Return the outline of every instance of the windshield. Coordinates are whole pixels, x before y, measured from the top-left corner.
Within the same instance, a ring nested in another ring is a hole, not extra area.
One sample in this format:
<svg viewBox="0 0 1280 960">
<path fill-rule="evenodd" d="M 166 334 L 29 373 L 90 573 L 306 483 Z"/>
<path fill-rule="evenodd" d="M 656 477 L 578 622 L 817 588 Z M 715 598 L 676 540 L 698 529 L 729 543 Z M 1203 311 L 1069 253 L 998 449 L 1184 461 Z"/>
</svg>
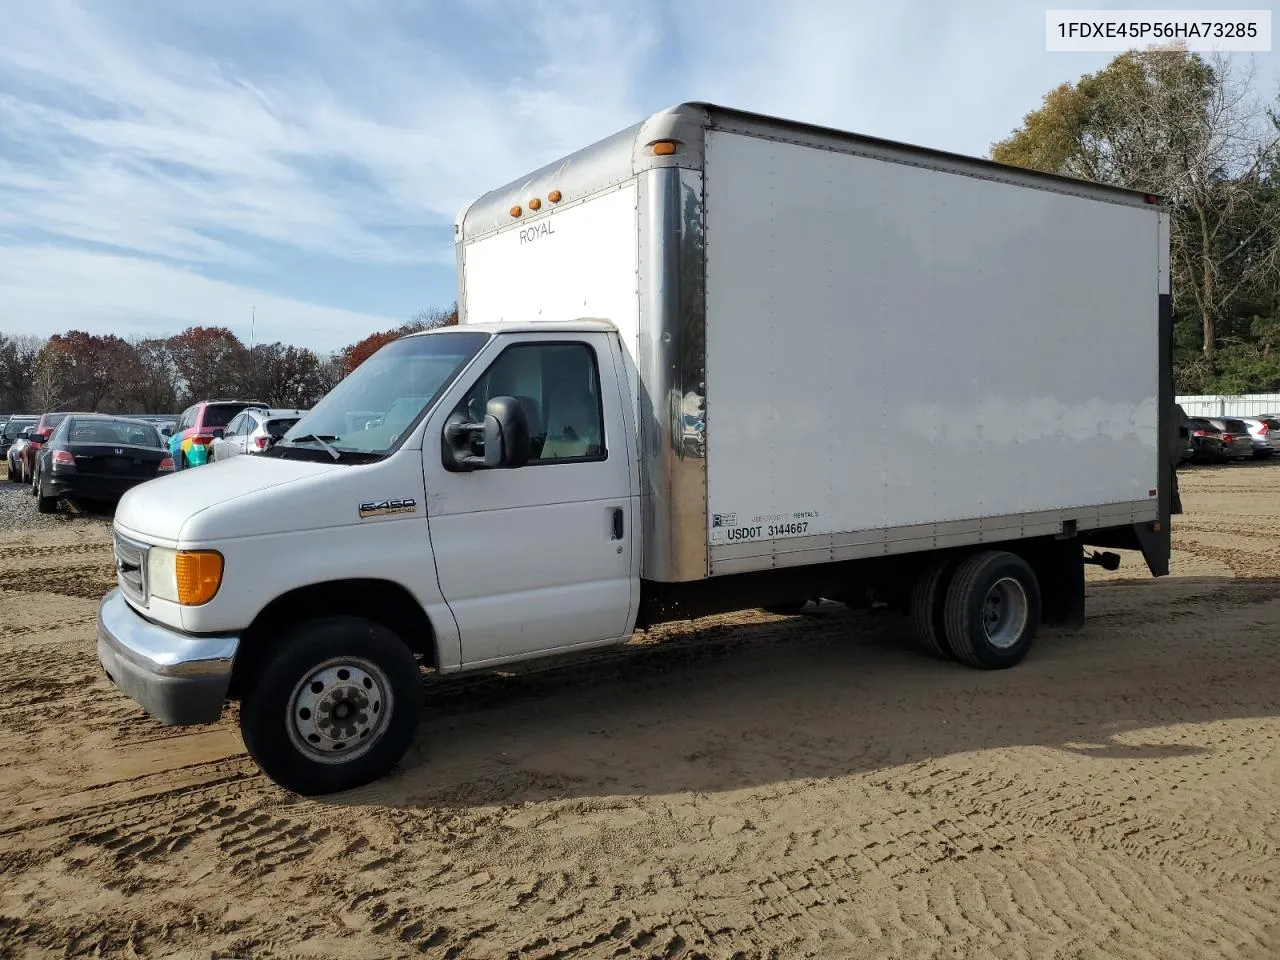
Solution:
<svg viewBox="0 0 1280 960">
<path fill-rule="evenodd" d="M 422 413 L 447 388 L 461 369 L 477 354 L 488 338 L 488 333 L 452 330 L 444 332 L 406 337 L 384 346 L 343 380 L 285 434 L 271 450 L 278 457 L 306 447 L 328 458 L 318 442 L 307 437 L 318 436 L 340 453 L 384 455 L 396 446 Z"/>
<path fill-rule="evenodd" d="M 15 420 L 11 419 L 4 427 L 3 435 L 6 440 L 14 440 L 22 430 L 27 427 L 34 426 L 37 421 L 33 419 L 21 420 Z"/>
</svg>

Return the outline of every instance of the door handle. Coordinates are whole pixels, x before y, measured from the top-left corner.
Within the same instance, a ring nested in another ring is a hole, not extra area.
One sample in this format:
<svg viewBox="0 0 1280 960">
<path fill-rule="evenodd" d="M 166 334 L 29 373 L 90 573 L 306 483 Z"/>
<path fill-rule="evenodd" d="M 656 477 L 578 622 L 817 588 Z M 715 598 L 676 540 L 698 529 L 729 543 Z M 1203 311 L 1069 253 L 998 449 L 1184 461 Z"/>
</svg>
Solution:
<svg viewBox="0 0 1280 960">
<path fill-rule="evenodd" d="M 612 530 L 611 539 L 615 541 L 622 540 L 624 536 L 624 516 L 622 508 L 610 508 Z"/>
</svg>

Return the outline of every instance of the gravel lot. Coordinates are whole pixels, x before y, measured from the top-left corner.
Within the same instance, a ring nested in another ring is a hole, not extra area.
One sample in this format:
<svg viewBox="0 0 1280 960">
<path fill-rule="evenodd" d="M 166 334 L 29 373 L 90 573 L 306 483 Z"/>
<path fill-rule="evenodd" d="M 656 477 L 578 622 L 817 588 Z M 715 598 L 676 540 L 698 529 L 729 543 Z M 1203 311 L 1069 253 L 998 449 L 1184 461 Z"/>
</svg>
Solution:
<svg viewBox="0 0 1280 960">
<path fill-rule="evenodd" d="M 1091 572 L 1089 625 L 1081 632 L 1049 631 L 1017 670 L 992 675 L 930 660 L 909 647 L 901 620 L 832 608 L 791 620 L 753 613 L 672 628 L 587 663 L 528 675 L 480 678 L 429 687 L 429 712 L 404 768 L 386 782 L 327 801 L 300 801 L 271 786 L 243 756 L 233 717 L 218 726 L 173 731 L 148 720 L 101 677 L 92 648 L 95 601 L 112 583 L 107 527 L 103 518 L 38 519 L 29 495 L 0 483 L 0 606 L 5 717 L 0 729 L 0 956 L 9 957 L 603 957 L 812 957 L 1277 958 L 1280 942 L 1280 464 L 1189 470 L 1182 479 L 1187 514 L 1175 519 L 1175 576 L 1152 581 L 1132 555 L 1117 573 Z"/>
</svg>

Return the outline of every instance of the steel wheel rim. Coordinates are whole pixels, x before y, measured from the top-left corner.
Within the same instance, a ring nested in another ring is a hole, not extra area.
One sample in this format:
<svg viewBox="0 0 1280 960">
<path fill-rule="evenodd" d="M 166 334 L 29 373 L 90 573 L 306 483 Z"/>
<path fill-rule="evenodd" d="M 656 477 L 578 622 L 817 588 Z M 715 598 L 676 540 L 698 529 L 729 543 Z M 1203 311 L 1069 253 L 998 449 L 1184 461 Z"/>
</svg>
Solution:
<svg viewBox="0 0 1280 960">
<path fill-rule="evenodd" d="M 330 659 L 310 669 L 295 686 L 289 700 L 286 724 L 291 742 L 298 751 L 313 761 L 328 764 L 348 763 L 366 754 L 386 732 L 394 705 L 391 684 L 385 672 L 370 660 L 350 656 Z"/>
<path fill-rule="evenodd" d="M 1003 577 L 995 582 L 988 591 L 984 599 L 982 612 L 984 633 L 988 642 L 998 649 L 1007 649 L 1013 646 L 1023 634 L 1028 617 L 1029 603 L 1025 587 L 1015 577 Z"/>
</svg>

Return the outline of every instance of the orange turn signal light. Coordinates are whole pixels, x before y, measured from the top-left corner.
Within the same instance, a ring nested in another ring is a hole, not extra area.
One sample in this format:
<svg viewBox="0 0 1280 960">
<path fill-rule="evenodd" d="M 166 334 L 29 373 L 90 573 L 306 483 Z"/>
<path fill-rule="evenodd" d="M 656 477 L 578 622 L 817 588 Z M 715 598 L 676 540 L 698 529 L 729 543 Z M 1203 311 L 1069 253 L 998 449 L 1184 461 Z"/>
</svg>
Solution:
<svg viewBox="0 0 1280 960">
<path fill-rule="evenodd" d="M 665 140 L 655 142 L 652 147 L 653 154 L 660 156 L 666 156 L 673 155 L 676 151 L 676 145 L 674 141 Z"/>
<path fill-rule="evenodd" d="M 200 605 L 206 603 L 215 596 L 220 586 L 223 572 L 223 557 L 215 551 L 179 551 L 176 556 L 176 577 L 178 602 L 183 605 Z"/>
</svg>

